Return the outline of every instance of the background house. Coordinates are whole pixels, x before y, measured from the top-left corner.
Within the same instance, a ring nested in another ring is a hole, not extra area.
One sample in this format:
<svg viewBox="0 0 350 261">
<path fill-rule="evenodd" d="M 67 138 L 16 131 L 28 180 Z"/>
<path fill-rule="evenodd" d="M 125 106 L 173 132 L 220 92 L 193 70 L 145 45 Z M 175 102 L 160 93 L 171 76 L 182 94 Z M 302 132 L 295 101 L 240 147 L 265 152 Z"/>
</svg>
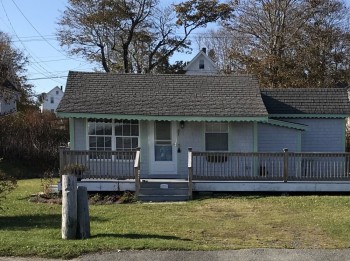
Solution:
<svg viewBox="0 0 350 261">
<path fill-rule="evenodd" d="M 55 86 L 57 87 L 55 87 L 47 93 L 45 93 L 41 94 L 41 99 L 40 97 L 42 104 L 40 105 L 40 109 L 42 113 L 45 110 L 53 112 L 56 112 L 56 110 L 64 94 L 62 85 L 61 87 Z"/>
<path fill-rule="evenodd" d="M 207 52 L 206 48 L 202 48 L 202 50 L 186 65 L 184 69 L 187 72 L 184 74 L 193 75 L 205 75 L 218 74 L 219 70 L 215 64 L 209 57 L 207 54 Z"/>
<path fill-rule="evenodd" d="M 16 87 L 8 80 L 6 80 L 2 85 L 0 88 L 0 116 L 7 115 L 11 113 L 13 113 L 17 111 L 17 102 L 20 98 L 20 94 Z"/>
</svg>

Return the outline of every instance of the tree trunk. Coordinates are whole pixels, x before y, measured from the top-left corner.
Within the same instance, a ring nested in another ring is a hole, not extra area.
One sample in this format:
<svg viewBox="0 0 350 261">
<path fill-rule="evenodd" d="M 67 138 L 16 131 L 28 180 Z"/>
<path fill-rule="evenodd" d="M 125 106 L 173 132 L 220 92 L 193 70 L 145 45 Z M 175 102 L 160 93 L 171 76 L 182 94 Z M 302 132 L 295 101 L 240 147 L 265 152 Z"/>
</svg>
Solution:
<svg viewBox="0 0 350 261">
<path fill-rule="evenodd" d="M 75 176 L 69 175 L 62 175 L 62 239 L 76 239 L 77 223 L 77 181 Z"/>
</svg>

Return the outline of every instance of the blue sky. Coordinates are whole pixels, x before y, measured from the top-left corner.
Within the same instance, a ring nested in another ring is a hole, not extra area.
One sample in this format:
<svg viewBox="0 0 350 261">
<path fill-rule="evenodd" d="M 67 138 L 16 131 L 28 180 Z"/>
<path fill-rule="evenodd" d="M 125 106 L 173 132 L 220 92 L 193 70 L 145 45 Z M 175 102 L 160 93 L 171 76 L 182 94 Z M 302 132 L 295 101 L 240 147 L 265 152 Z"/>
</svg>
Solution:
<svg viewBox="0 0 350 261">
<path fill-rule="evenodd" d="M 34 90 L 37 94 L 50 91 L 54 86 L 65 86 L 67 74 L 69 70 L 86 71 L 93 71 L 96 65 L 91 64 L 78 57 L 71 57 L 60 47 L 55 35 L 57 28 L 57 21 L 67 4 L 67 0 L 0 0 L 0 30 L 8 33 L 11 37 L 16 47 L 24 52 L 29 59 L 28 71 L 27 75 L 30 83 L 34 85 Z M 177 55 L 176 60 L 190 60 L 198 52 L 198 48 L 194 48 L 192 54 L 184 55 Z"/>
<path fill-rule="evenodd" d="M 70 57 L 59 45 L 56 39 L 57 21 L 67 4 L 67 0 L 0 0 L 0 30 L 9 34 L 12 38 L 16 47 L 23 51 L 29 59 L 28 71 L 27 75 L 30 80 L 29 82 L 34 85 L 34 91 L 37 93 L 47 92 L 56 86 L 65 86 L 67 74 L 69 70 L 85 71 L 93 71 L 96 65 L 91 64 L 78 57 Z M 196 55 L 199 50 L 198 46 L 194 43 L 192 54 L 177 54 L 171 60 L 178 60 L 189 61 Z M 174 1 L 166 0 L 170 3 Z"/>
</svg>

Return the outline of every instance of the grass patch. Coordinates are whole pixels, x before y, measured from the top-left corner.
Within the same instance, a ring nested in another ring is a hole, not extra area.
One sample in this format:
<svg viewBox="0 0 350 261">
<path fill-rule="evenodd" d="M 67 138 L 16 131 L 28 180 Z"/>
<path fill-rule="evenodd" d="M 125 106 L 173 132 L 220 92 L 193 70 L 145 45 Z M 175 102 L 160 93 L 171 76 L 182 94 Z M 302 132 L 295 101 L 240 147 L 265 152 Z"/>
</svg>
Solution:
<svg viewBox="0 0 350 261">
<path fill-rule="evenodd" d="M 181 204 L 142 204 L 94 205 L 90 206 L 91 228 L 92 238 L 85 240 L 73 240 L 65 241 L 61 239 L 61 206 L 56 204 L 28 203 L 29 195 L 40 191 L 40 180 L 21 180 L 17 189 L 9 195 L 2 205 L 5 209 L 0 214 L 0 256 L 12 255 L 17 256 L 36 256 L 58 258 L 71 258 L 88 252 L 107 251 L 121 249 L 193 250 L 208 250 L 254 248 L 349 248 L 350 223 L 349 196 L 246 196 L 196 200 Z"/>
</svg>

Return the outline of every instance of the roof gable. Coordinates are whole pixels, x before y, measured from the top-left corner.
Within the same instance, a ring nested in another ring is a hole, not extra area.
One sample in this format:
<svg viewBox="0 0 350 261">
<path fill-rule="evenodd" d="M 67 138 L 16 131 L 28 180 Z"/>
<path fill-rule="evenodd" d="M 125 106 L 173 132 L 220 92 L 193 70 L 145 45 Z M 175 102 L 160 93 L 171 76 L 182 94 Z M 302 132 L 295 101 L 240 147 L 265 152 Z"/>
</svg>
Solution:
<svg viewBox="0 0 350 261">
<path fill-rule="evenodd" d="M 160 116 L 217 117 L 267 117 L 267 112 L 260 95 L 258 82 L 254 77 L 247 75 L 224 76 L 220 75 L 179 75 L 125 74 L 69 72 L 65 94 L 57 110 L 64 113 L 83 113 L 129 115 Z"/>
<path fill-rule="evenodd" d="M 197 73 L 210 74 L 216 74 L 220 72 L 215 64 L 203 50 L 202 50 L 185 66 L 184 70 L 186 71 L 186 74 L 193 74 Z M 200 60 L 203 60 L 206 67 L 203 69 L 199 69 L 199 64 Z"/>
</svg>

